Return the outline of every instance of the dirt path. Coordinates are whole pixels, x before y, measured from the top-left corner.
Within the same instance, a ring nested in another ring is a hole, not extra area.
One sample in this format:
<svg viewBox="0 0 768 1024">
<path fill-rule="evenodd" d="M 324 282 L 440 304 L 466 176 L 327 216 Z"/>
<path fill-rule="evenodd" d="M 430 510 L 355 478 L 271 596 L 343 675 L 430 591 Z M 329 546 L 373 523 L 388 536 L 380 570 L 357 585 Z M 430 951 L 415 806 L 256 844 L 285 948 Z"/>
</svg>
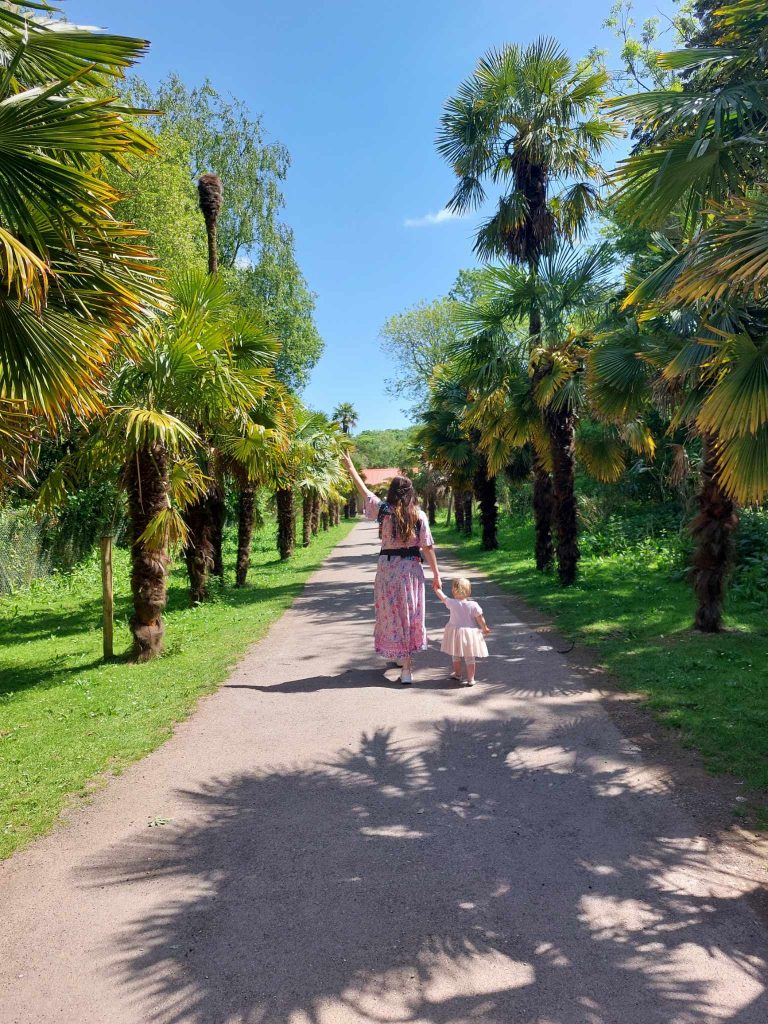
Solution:
<svg viewBox="0 0 768 1024">
<path fill-rule="evenodd" d="M 494 586 L 481 581 L 475 590 L 496 633 L 477 688 L 457 689 L 445 680 L 445 661 L 435 648 L 421 659 L 416 687 L 401 691 L 369 654 L 375 529 L 361 523 L 334 552 L 297 602 L 229 680 L 165 746 L 114 781 L 69 823 L 0 869 L 0 1022 L 14 1024 L 513 1024 L 766 1024 L 768 933 L 750 905 L 764 878 L 702 834 L 667 783 L 616 730 L 588 679 L 518 618 Z M 430 595 L 430 627 L 434 642 L 446 616 Z"/>
</svg>

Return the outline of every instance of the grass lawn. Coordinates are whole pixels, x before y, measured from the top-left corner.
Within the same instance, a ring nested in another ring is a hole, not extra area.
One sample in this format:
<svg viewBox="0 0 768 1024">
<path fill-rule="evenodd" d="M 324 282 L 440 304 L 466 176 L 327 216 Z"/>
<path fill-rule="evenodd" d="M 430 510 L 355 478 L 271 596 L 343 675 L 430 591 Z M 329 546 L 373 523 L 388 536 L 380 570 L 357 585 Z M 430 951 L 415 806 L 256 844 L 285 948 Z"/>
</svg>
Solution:
<svg viewBox="0 0 768 1024">
<path fill-rule="evenodd" d="M 203 608 L 189 608 L 183 562 L 176 561 L 170 584 L 165 657 L 140 667 L 119 659 L 107 665 L 101 661 L 101 610 L 99 565 L 96 556 L 70 574 L 36 582 L 31 589 L 0 601 L 0 856 L 7 856 L 51 827 L 68 798 L 86 799 L 90 780 L 106 770 L 115 771 L 153 750 L 171 734 L 174 723 L 188 716 L 199 696 L 214 690 L 249 645 L 259 639 L 302 590 L 308 576 L 354 524 L 350 521 L 319 535 L 308 550 L 299 549 L 288 563 L 278 561 L 271 527 L 254 537 L 250 586 L 238 591 L 231 585 Z M 129 554 L 122 549 L 115 554 L 115 651 L 129 649 Z M 227 579 L 233 579 L 234 548 L 229 541 Z"/>
<path fill-rule="evenodd" d="M 463 541 L 452 529 L 436 528 L 436 544 L 454 548 L 459 558 L 489 574 L 499 585 L 553 616 L 562 634 L 596 650 L 599 660 L 625 687 L 647 694 L 650 707 L 662 722 L 679 730 L 684 743 L 701 751 L 710 770 L 732 772 L 755 788 L 768 789 L 768 622 L 764 613 L 735 597 L 728 609 L 728 632 L 708 637 L 691 631 L 694 609 L 693 594 L 685 582 L 672 579 L 669 556 L 662 543 L 604 557 L 583 557 L 580 581 L 570 589 L 561 589 L 555 576 L 538 574 L 533 564 L 533 525 L 513 525 L 507 521 L 500 523 L 500 551 L 482 552 L 478 539 Z"/>
</svg>

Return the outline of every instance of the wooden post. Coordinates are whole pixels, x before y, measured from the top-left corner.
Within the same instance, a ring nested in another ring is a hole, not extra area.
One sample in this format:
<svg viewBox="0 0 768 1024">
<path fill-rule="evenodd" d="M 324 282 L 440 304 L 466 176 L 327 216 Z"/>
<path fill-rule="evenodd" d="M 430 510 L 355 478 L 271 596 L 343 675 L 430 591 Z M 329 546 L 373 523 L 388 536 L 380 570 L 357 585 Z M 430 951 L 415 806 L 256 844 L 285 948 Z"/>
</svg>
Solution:
<svg viewBox="0 0 768 1024">
<path fill-rule="evenodd" d="M 103 651 L 104 661 L 113 658 L 113 581 L 112 548 L 113 539 L 111 535 L 106 535 L 101 538 L 101 559 L 103 614 Z"/>
</svg>

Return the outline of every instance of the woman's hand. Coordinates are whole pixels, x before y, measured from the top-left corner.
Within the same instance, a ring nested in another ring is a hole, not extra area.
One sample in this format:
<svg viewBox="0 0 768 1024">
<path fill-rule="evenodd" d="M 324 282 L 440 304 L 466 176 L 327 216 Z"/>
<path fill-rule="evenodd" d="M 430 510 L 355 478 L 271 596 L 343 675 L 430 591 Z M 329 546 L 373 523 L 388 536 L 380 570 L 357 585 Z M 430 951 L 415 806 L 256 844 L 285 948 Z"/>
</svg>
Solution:
<svg viewBox="0 0 768 1024">
<path fill-rule="evenodd" d="M 441 580 L 439 575 L 434 575 L 432 581 L 432 586 L 434 591 L 436 592 L 442 589 L 441 584 Z"/>
</svg>

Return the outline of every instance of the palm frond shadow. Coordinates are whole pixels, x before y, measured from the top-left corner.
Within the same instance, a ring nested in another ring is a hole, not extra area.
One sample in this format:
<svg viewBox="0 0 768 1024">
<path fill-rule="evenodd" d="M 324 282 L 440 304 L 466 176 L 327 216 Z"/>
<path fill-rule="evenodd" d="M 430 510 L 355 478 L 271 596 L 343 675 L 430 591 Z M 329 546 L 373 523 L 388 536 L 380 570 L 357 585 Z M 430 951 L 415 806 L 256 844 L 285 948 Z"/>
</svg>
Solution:
<svg viewBox="0 0 768 1024">
<path fill-rule="evenodd" d="M 568 747 L 588 725 L 576 718 L 542 741 L 524 718 L 476 721 L 452 718 L 437 724 L 428 740 L 400 739 L 390 729 L 371 732 L 328 764 L 238 775 L 183 794 L 190 818 L 162 830 L 149 830 L 90 864 L 80 881 L 83 886 L 120 886 L 137 907 L 134 919 L 111 941 L 107 969 L 119 982 L 144 1021 L 170 1024 L 227 1024 L 234 1020 L 272 1024 L 397 1021 L 401 1024 L 501 1024 L 527 1020 L 566 1024 L 641 1020 L 650 1024 L 760 1024 L 768 1014 L 763 935 L 746 903 L 757 882 L 734 874 L 711 885 L 701 840 L 690 832 L 666 794 L 634 784 L 631 760 L 596 748 L 594 759 L 569 760 Z M 173 880 L 173 895 L 157 904 L 148 896 L 159 879 Z"/>
</svg>

